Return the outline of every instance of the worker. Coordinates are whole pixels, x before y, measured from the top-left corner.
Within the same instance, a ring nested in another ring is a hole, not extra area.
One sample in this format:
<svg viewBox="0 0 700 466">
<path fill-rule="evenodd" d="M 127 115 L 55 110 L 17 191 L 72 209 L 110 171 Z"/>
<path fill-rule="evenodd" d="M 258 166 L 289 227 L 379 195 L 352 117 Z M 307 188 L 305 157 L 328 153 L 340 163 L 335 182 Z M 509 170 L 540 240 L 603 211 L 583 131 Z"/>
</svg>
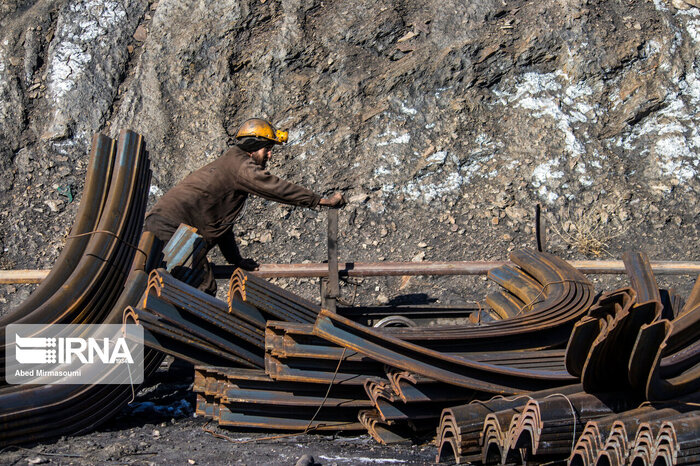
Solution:
<svg viewBox="0 0 700 466">
<path fill-rule="evenodd" d="M 266 164 L 271 159 L 273 146 L 285 143 L 289 137 L 287 131 L 277 131 L 269 121 L 257 118 L 244 121 L 236 135 L 236 143 L 216 160 L 190 174 L 164 195 L 146 215 L 144 230 L 152 232 L 166 244 L 181 223 L 195 227 L 206 242 L 207 252 L 217 245 L 228 262 L 249 271 L 257 269 L 258 264 L 255 260 L 241 257 L 233 232 L 235 221 L 242 211 L 247 198 L 251 194 L 282 203 L 313 208 L 317 205 L 339 207 L 346 203 L 339 191 L 325 198 L 303 187 L 284 180 L 266 171 Z M 205 261 L 204 279 L 199 288 L 212 296 L 216 295 L 216 284 L 211 265 Z"/>
</svg>

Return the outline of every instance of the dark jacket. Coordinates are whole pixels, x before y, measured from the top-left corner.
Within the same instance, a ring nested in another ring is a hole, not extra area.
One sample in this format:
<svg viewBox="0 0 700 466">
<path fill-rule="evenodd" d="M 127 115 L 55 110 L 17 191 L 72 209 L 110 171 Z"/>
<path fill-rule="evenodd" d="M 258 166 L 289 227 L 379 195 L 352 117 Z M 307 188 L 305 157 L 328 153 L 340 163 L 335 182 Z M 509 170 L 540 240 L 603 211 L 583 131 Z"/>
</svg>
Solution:
<svg viewBox="0 0 700 466">
<path fill-rule="evenodd" d="M 279 178 L 255 164 L 248 154 L 234 145 L 223 155 L 216 160 L 190 174 L 162 197 L 147 215 L 147 219 L 152 216 L 166 219 L 174 225 L 184 223 L 196 228 L 211 248 L 223 239 L 230 240 L 232 227 L 242 209 L 249 193 L 274 201 L 297 206 L 316 207 L 322 197 L 307 189 Z"/>
</svg>

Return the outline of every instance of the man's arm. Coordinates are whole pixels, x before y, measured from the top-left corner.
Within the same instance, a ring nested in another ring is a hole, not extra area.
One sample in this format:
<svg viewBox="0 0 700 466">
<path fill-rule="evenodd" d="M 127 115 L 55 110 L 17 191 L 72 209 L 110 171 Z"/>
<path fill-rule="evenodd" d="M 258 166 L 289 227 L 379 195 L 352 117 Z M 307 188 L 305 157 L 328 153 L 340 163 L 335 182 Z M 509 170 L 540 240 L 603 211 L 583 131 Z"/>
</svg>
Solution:
<svg viewBox="0 0 700 466">
<path fill-rule="evenodd" d="M 232 231 L 229 231 L 220 238 L 217 244 L 225 259 L 230 263 L 248 271 L 257 270 L 259 263 L 252 259 L 247 259 L 242 257 L 238 248 L 235 238 L 235 236 Z"/>
<path fill-rule="evenodd" d="M 239 173 L 237 175 L 237 181 L 241 188 L 249 193 L 277 202 L 288 204 L 313 208 L 317 206 L 323 197 L 316 194 L 309 189 L 282 179 L 259 167 L 252 162 L 241 164 Z"/>
<path fill-rule="evenodd" d="M 282 179 L 274 175 L 252 163 L 247 163 L 242 166 L 238 178 L 238 183 L 249 193 L 263 197 L 267 199 L 282 203 L 301 206 L 314 207 L 317 205 L 330 206 L 341 206 L 345 204 L 343 196 L 339 193 L 335 193 L 328 198 L 323 198 L 306 188 Z"/>
</svg>

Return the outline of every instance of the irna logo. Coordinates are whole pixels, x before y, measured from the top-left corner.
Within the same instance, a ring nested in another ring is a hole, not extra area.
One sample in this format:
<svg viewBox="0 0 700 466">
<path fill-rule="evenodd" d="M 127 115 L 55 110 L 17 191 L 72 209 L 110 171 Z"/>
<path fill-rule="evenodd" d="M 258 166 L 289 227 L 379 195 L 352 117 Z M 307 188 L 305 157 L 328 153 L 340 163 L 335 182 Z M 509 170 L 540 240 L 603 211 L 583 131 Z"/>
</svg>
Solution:
<svg viewBox="0 0 700 466">
<path fill-rule="evenodd" d="M 130 324 L 10 324 L 6 328 L 6 336 L 5 381 L 10 384 L 136 384 L 143 382 L 145 348 L 143 326 Z"/>
<path fill-rule="evenodd" d="M 24 337 L 15 334 L 16 350 L 15 354 L 17 362 L 21 364 L 72 364 L 75 359 L 83 364 L 92 364 L 97 360 L 104 364 L 126 363 L 133 364 L 134 360 L 124 337 L 117 338 L 112 346 L 110 338 L 80 338 L 76 337 L 60 338 Z"/>
</svg>

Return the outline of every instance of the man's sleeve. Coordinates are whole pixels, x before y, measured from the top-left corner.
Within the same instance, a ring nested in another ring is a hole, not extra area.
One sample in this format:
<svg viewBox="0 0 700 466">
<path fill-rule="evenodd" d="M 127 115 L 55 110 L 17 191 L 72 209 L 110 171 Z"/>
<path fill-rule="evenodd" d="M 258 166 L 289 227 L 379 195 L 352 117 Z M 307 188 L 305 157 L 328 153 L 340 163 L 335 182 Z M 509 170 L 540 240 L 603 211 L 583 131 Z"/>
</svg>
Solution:
<svg viewBox="0 0 700 466">
<path fill-rule="evenodd" d="M 252 163 L 247 163 L 242 165 L 238 177 L 238 183 L 242 189 L 252 194 L 277 202 L 300 206 L 315 208 L 319 203 L 321 196 L 308 189 L 282 179 L 264 170 Z"/>
<path fill-rule="evenodd" d="M 233 264 L 238 264 L 242 259 L 241 255 L 236 242 L 235 236 L 231 230 L 228 231 L 218 239 L 217 243 L 221 252 L 228 263 Z"/>
</svg>

